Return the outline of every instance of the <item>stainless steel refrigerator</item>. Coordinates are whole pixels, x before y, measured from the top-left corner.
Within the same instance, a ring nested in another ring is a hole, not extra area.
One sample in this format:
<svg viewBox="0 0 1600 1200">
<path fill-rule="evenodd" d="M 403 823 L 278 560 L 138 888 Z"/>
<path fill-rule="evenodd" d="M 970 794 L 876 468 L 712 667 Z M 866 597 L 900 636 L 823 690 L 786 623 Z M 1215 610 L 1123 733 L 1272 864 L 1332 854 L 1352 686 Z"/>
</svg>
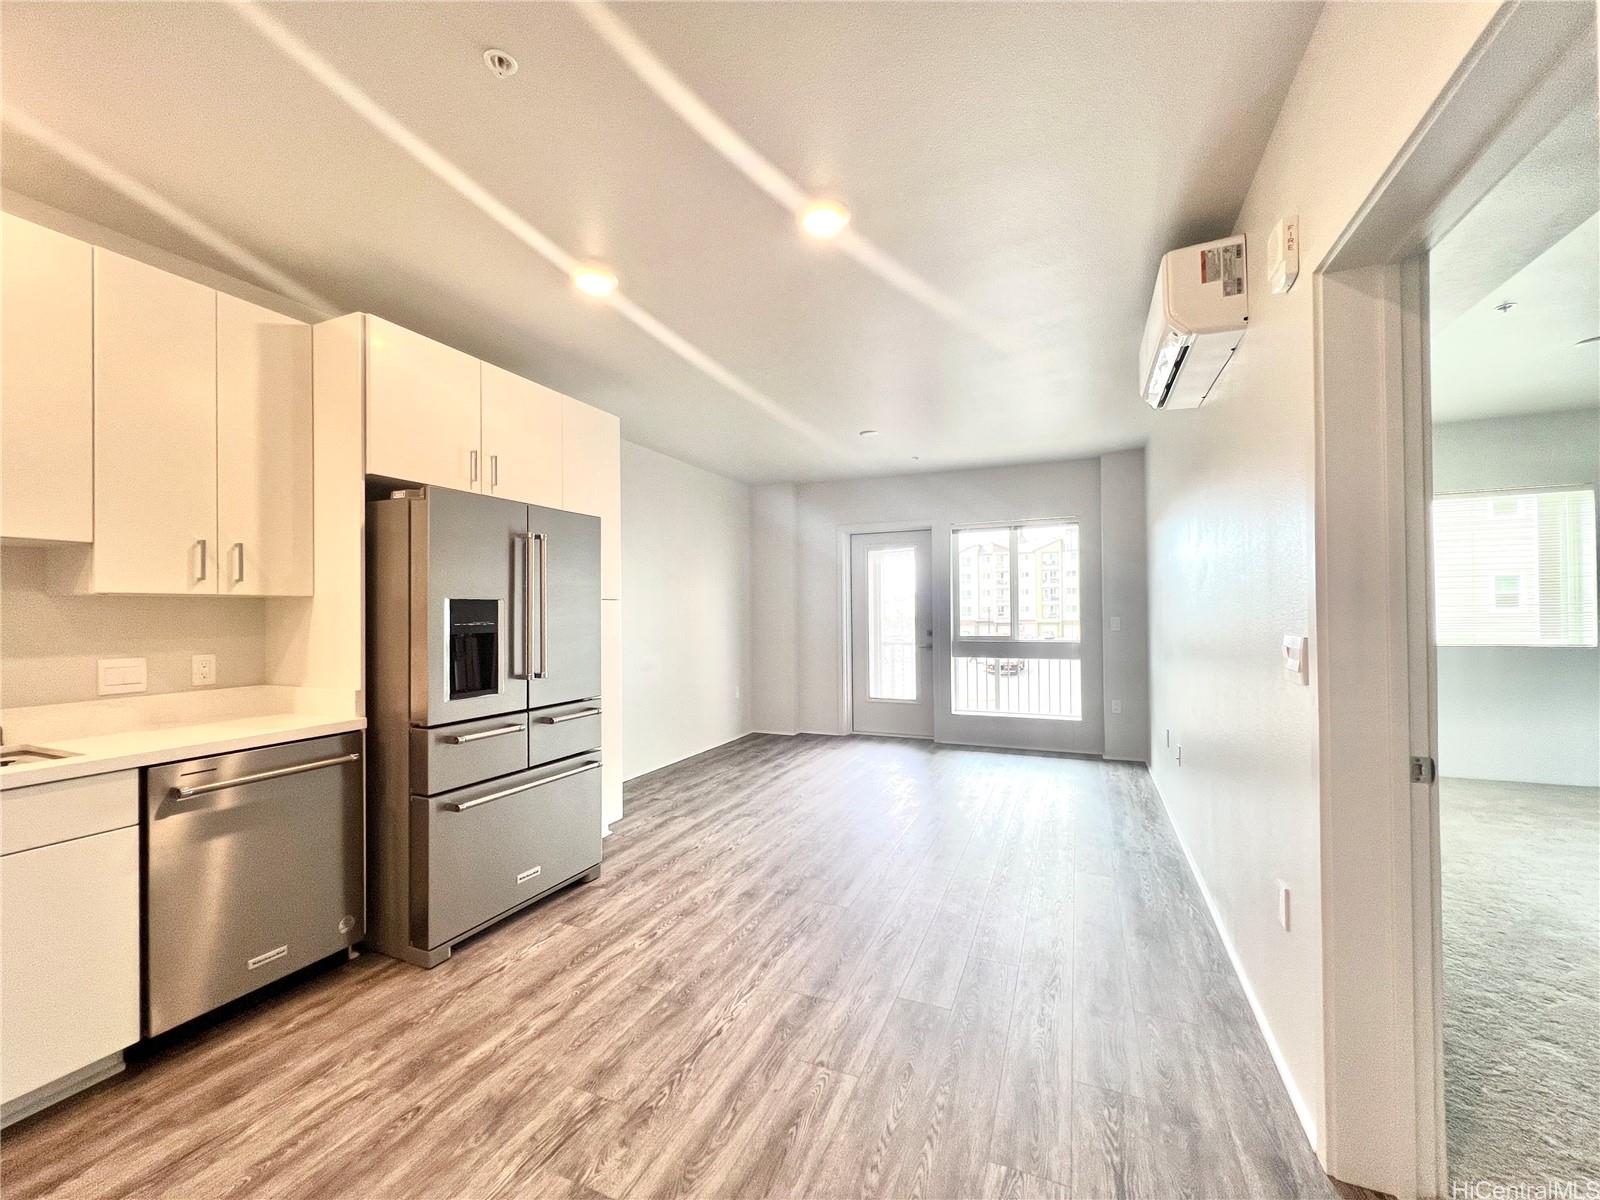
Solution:
<svg viewBox="0 0 1600 1200">
<path fill-rule="evenodd" d="M 600 521 L 594 517 L 437 487 L 402 490 L 368 504 L 369 832 L 371 890 L 367 941 L 378 951 L 428 967 L 447 959 L 454 943 L 566 884 L 598 877 L 601 854 L 600 719 Z"/>
</svg>

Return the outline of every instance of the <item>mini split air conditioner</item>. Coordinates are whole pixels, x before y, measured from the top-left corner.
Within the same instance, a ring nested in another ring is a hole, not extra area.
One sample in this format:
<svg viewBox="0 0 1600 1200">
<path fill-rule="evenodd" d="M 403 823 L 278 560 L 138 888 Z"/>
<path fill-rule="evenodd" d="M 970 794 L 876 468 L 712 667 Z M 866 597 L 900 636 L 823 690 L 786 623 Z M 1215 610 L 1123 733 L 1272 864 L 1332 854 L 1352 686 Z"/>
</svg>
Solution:
<svg viewBox="0 0 1600 1200">
<path fill-rule="evenodd" d="M 1199 407 L 1210 394 L 1243 338 L 1248 319 L 1245 238 L 1240 235 L 1168 252 L 1162 258 L 1141 346 L 1140 366 L 1144 400 L 1155 409 Z"/>
</svg>

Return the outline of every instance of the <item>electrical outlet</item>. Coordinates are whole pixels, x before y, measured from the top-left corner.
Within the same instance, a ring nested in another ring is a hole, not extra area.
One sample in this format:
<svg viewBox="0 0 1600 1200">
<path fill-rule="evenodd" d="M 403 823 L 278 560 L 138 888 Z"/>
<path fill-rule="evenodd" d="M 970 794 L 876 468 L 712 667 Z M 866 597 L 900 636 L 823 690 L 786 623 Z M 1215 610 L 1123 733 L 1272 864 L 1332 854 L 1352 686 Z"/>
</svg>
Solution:
<svg viewBox="0 0 1600 1200">
<path fill-rule="evenodd" d="M 1280 880 L 1278 884 L 1278 916 L 1280 924 L 1285 931 L 1290 931 L 1290 890 L 1287 884 Z"/>
<path fill-rule="evenodd" d="M 1111 711 L 1113 715 L 1120 715 L 1122 712 L 1122 701 L 1119 699 L 1113 699 L 1111 702 Z"/>
<path fill-rule="evenodd" d="M 142 657 L 135 658 L 103 659 L 97 660 L 98 695 L 112 695 L 144 692 L 147 687 L 146 659 Z"/>
<path fill-rule="evenodd" d="M 1111 632 L 1122 632 L 1122 618 L 1119 616 L 1114 616 L 1110 618 L 1109 627 Z"/>
<path fill-rule="evenodd" d="M 215 684 L 217 680 L 217 662 L 215 654 L 194 654 L 191 660 L 191 681 L 193 686 L 210 686 Z"/>
</svg>

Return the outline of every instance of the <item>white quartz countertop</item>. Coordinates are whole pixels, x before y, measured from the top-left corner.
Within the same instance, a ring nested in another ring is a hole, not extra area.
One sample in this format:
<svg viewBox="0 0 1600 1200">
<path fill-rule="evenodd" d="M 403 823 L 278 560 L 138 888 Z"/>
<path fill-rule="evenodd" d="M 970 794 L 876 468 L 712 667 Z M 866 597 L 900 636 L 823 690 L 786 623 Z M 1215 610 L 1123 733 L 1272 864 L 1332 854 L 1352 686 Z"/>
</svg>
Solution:
<svg viewBox="0 0 1600 1200">
<path fill-rule="evenodd" d="M 217 714 L 208 720 L 168 720 L 140 727 L 98 731 L 75 737 L 37 735 L 68 731 L 45 728 L 27 729 L 25 737 L 14 737 L 10 727 L 6 732 L 12 748 L 20 743 L 66 753 L 66 757 L 0 768 L 0 788 L 8 789 L 83 777 L 364 729 L 367 721 L 363 717 L 312 711 L 267 712 Z"/>
</svg>

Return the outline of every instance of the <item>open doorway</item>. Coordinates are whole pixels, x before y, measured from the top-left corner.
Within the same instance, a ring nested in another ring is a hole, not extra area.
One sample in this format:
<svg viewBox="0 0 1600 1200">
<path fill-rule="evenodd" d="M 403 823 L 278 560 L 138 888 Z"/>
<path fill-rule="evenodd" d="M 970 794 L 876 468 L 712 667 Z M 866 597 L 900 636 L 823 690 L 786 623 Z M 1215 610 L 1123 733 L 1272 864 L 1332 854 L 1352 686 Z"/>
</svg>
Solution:
<svg viewBox="0 0 1600 1200">
<path fill-rule="evenodd" d="M 1428 259 L 1429 390 L 1432 444 L 1431 557 L 1436 675 L 1439 866 L 1442 908 L 1444 1097 L 1448 1174 L 1455 1190 L 1483 1183 L 1529 1185 L 1600 1178 L 1600 653 L 1596 625 L 1596 485 L 1600 480 L 1600 192 L 1593 82 L 1584 102 L 1555 120 L 1545 135 L 1430 252 Z"/>
</svg>

